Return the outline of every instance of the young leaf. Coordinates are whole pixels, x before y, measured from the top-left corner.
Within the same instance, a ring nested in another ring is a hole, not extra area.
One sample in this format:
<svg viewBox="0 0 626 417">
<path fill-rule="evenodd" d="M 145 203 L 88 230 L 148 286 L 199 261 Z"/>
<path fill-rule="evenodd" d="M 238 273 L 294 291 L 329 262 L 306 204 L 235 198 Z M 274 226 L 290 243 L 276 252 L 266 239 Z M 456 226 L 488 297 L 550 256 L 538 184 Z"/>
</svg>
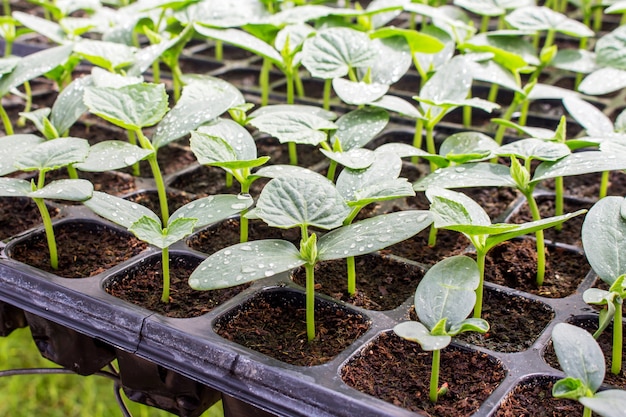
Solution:
<svg viewBox="0 0 626 417">
<path fill-rule="evenodd" d="M 302 144 L 317 145 L 327 139 L 327 133 L 324 131 L 333 130 L 337 128 L 335 124 L 321 117 L 303 112 L 295 111 L 296 112 L 273 113 L 269 113 L 254 117 L 249 123 L 261 131 L 269 134 L 277 138 L 281 143 L 292 142 Z"/>
<path fill-rule="evenodd" d="M 400 337 L 407 340 L 419 343 L 423 350 L 428 351 L 440 350 L 446 347 L 450 344 L 452 337 L 448 335 L 432 335 L 430 330 L 420 322 L 412 321 L 406 321 L 396 325 L 393 329 L 396 334 Z"/>
<path fill-rule="evenodd" d="M 476 162 L 490 158 L 499 147 L 497 143 L 490 137 L 482 133 L 469 131 L 457 133 L 450 136 L 445 139 L 440 146 L 439 150 L 439 154 L 449 160 L 458 164 L 463 164 L 471 161 Z"/>
<path fill-rule="evenodd" d="M 602 199 L 595 203 L 588 213 L 583 224 L 582 233 L 583 246 L 588 260 L 593 269 L 604 282 L 613 283 L 618 277 L 626 272 L 626 260 L 624 256 L 626 252 L 626 221 L 620 212 L 625 198 L 610 196 Z"/>
<path fill-rule="evenodd" d="M 86 139 L 67 137 L 41 143 L 35 146 L 18 156 L 15 161 L 15 165 L 18 169 L 27 171 L 38 170 L 53 170 L 75 163 L 83 161 L 87 156 L 89 149 L 89 145 Z"/>
<path fill-rule="evenodd" d="M 153 84 L 143 83 L 129 85 L 118 88 L 108 88 L 90 87 L 85 90 L 84 101 L 90 112 L 122 128 L 134 130 L 153 125 L 159 122 L 168 110 L 168 98 L 164 84 Z"/>
<path fill-rule="evenodd" d="M 280 177 L 272 180 L 265 186 L 258 200 L 254 213 L 272 227 L 287 228 L 302 226 L 312 226 L 324 229 L 331 229 L 340 226 L 349 213 L 350 210 L 339 193 L 331 183 L 324 181 L 316 181 L 306 180 L 300 177 L 288 178 Z"/>
<path fill-rule="evenodd" d="M 337 259 L 362 255 L 376 251 L 407 239 L 429 226 L 432 222 L 432 218 L 427 211 L 415 210 L 407 210 L 405 211 L 381 215 L 336 229 L 324 235 L 319 239 L 318 246 L 319 250 L 318 257 L 319 261 Z"/>
<path fill-rule="evenodd" d="M 123 68 L 131 65 L 134 61 L 135 48 L 123 44 L 111 42 L 84 39 L 74 45 L 74 52 L 80 55 L 93 64 L 112 72 L 116 72 Z"/>
<path fill-rule="evenodd" d="M 130 228 L 132 224 L 136 222 L 143 217 L 148 217 L 155 221 L 160 223 L 158 216 L 145 206 L 114 196 L 98 191 L 94 191 L 90 199 L 83 202 L 84 205 L 100 216 L 109 220 L 126 228 Z"/>
<path fill-rule="evenodd" d="M 218 78 L 206 76 L 185 79 L 188 83 L 183 89 L 181 96 L 177 103 L 158 124 L 154 134 L 151 139 L 154 147 L 159 148 L 185 135 L 202 124 L 215 119 L 232 107 L 243 104 L 245 100 L 240 91 L 231 84 Z"/>
<path fill-rule="evenodd" d="M 41 143 L 45 142 L 44 138 L 31 134 L 19 134 L 0 137 L 0 149 L 2 149 L 2 153 L 0 153 L 0 176 L 7 175 L 16 171 L 19 169 L 15 164 L 16 159 L 27 150 L 31 149 Z"/>
<path fill-rule="evenodd" d="M 434 185 L 443 188 L 448 188 L 494 186 L 517 187 L 510 174 L 509 168 L 503 165 L 487 163 L 471 163 L 460 166 L 441 168 L 414 183 L 414 191 L 424 191 L 429 187 Z"/>
<path fill-rule="evenodd" d="M 232 216 L 252 206 L 254 200 L 248 195 L 214 195 L 201 198 L 188 203 L 174 212 L 170 218 L 170 223 L 179 218 L 192 218 L 196 220 L 194 227 L 198 228 L 215 223 Z"/>
<path fill-rule="evenodd" d="M 338 119 L 335 123 L 337 126 L 337 130 L 334 135 L 334 140 L 339 140 L 343 152 L 356 148 L 361 148 L 382 131 L 389 121 L 389 114 L 384 110 L 373 108 L 360 108 L 345 114 Z"/>
<path fill-rule="evenodd" d="M 58 133 L 62 135 L 72 127 L 79 117 L 87 111 L 87 107 L 83 101 L 84 92 L 85 88 L 92 85 L 92 80 L 90 76 L 83 77 L 74 79 L 71 83 L 60 92 L 55 101 L 51 111 L 50 120 Z"/>
<path fill-rule="evenodd" d="M 118 140 L 110 140 L 97 143 L 89 148 L 88 156 L 84 161 L 73 165 L 78 169 L 82 171 L 93 172 L 102 172 L 110 170 L 115 170 L 130 166 L 142 160 L 154 152 L 152 150 L 148 150 L 132 144 Z"/>
<path fill-rule="evenodd" d="M 614 389 L 602 391 L 597 393 L 592 397 L 583 397 L 579 399 L 580 403 L 602 417 L 622 417 L 626 408 L 626 391 Z"/>
<path fill-rule="evenodd" d="M 332 80 L 332 85 L 338 97 L 347 104 L 358 105 L 368 104 L 379 99 L 388 92 L 389 86 L 384 84 L 372 83 L 368 84 L 363 82 L 356 82 L 340 78 L 336 78 Z"/>
<path fill-rule="evenodd" d="M 14 178 L 0 177 L 0 197 L 27 197 L 32 190 L 30 182 L 22 179 Z"/>
<path fill-rule="evenodd" d="M 56 180 L 37 190 L 31 192 L 27 195 L 32 198 L 51 199 L 57 199 L 71 201 L 83 201 L 88 199 L 92 196 L 93 190 L 93 186 L 91 182 L 87 180 L 77 179 L 66 179 L 64 180 Z"/>
<path fill-rule="evenodd" d="M 533 184 L 542 181 L 546 179 L 560 177 L 606 171 L 621 170 L 626 169 L 626 159 L 613 152 L 603 151 L 586 151 L 573 153 L 555 162 L 542 162 L 536 169 L 532 180 Z"/>
<path fill-rule="evenodd" d="M 254 139 L 247 129 L 232 120 L 224 119 L 217 119 L 211 123 L 203 125 L 195 132 L 191 132 L 191 146 L 198 159 L 201 164 L 205 165 L 218 162 L 255 160 L 257 157 L 257 148 Z M 207 143 L 214 140 L 209 138 L 218 138 L 225 142 L 221 145 Z M 212 150 L 209 148 L 203 149 L 205 146 L 218 147 Z"/>
<path fill-rule="evenodd" d="M 198 219 L 193 219 L 181 217 L 169 222 L 167 227 L 163 230 L 161 222 L 151 217 L 144 216 L 132 224 L 129 230 L 140 239 L 153 245 L 161 249 L 167 248 L 184 237 L 192 233 L 194 225 Z"/>
<path fill-rule="evenodd" d="M 553 344 L 560 366 L 567 376 L 581 381 L 588 390 L 595 393 L 602 383 L 605 375 L 605 365 L 604 356 L 599 346 L 593 337 L 585 330 L 569 324 L 563 323 L 559 323 L 553 328 L 552 335 Z"/>
<path fill-rule="evenodd" d="M 248 33 L 238 29 L 215 29 L 204 26 L 201 21 L 194 24 L 195 30 L 200 34 L 209 38 L 221 41 L 241 48 L 252 52 L 269 60 L 279 67 L 283 65 L 283 60 L 279 53 L 270 45 L 258 38 Z"/>
<path fill-rule="evenodd" d="M 528 139 L 522 139 L 502 146 L 494 153 L 499 156 L 514 156 L 526 160 L 530 158 L 543 161 L 556 161 L 570 154 L 571 152 L 569 148 L 563 143 L 552 142 L 532 138 Z"/>
<path fill-rule="evenodd" d="M 189 277 L 189 285 L 196 290 L 210 290 L 231 287 L 274 275 L 303 265 L 306 261 L 300 257 L 300 253 L 294 245 L 286 240 L 260 240 L 237 244 L 221 250 L 213 254 L 203 261 Z"/>
<path fill-rule="evenodd" d="M 594 36 L 594 32 L 582 23 L 568 17 L 563 14 L 556 12 L 546 7 L 530 6 L 516 9 L 505 18 L 506 22 L 517 29 L 523 30 L 540 31 L 551 30 L 575 37 L 581 38 Z"/>
</svg>

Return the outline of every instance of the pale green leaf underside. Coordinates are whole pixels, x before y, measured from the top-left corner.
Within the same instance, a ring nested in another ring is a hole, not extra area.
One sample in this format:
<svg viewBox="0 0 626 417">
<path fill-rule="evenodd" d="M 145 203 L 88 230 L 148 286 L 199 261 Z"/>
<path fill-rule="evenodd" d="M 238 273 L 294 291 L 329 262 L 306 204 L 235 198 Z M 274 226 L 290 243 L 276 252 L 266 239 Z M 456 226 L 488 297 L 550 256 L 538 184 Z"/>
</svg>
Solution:
<svg viewBox="0 0 626 417">
<path fill-rule="evenodd" d="M 393 330 L 398 336 L 407 340 L 419 343 L 422 349 L 426 351 L 433 351 L 442 349 L 449 345 L 452 339 L 451 336 L 445 335 L 433 336 L 428 329 L 421 323 L 413 321 L 406 321 L 395 326 Z"/>
<path fill-rule="evenodd" d="M 90 147 L 87 157 L 83 162 L 75 164 L 76 168 L 83 171 L 94 172 L 101 172 L 120 169 L 134 164 L 149 156 L 153 151 L 141 148 L 135 145 L 117 140 L 106 141 L 100 142 Z"/>
<path fill-rule="evenodd" d="M 93 186 L 90 181 L 79 179 L 65 179 L 63 180 L 57 180 L 52 182 L 38 190 L 29 193 L 28 196 L 32 198 L 55 199 L 71 201 L 83 201 L 91 197 L 93 190 Z"/>
<path fill-rule="evenodd" d="M 84 205 L 100 216 L 124 227 L 128 228 L 142 217 L 147 216 L 160 223 L 159 217 L 146 207 L 142 205 L 132 202 L 122 198 L 98 191 L 94 191 L 91 198 L 83 202 Z"/>
<path fill-rule="evenodd" d="M 0 197 L 23 197 L 27 196 L 31 191 L 31 186 L 30 182 L 22 179 L 14 178 L 0 177 Z"/>
<path fill-rule="evenodd" d="M 29 150 L 28 152 L 18 156 L 15 161 L 15 166 L 22 170 L 52 170 L 82 161 L 86 158 L 89 150 L 89 145 L 86 139 L 68 137 L 66 138 L 60 138 L 38 144 Z"/>
<path fill-rule="evenodd" d="M 487 186 L 506 187 L 517 187 L 509 172 L 509 168 L 503 165 L 487 163 L 471 163 L 460 166 L 441 168 L 414 183 L 414 189 L 421 192 L 431 186 L 437 186 L 443 188 L 452 188 L 475 187 Z"/>
<path fill-rule="evenodd" d="M 626 406 L 626 391 L 614 389 L 599 392 L 592 397 L 583 397 L 578 400 L 585 406 L 589 408 L 595 413 L 596 413 L 602 417 L 623 417 Z"/>
<path fill-rule="evenodd" d="M 318 116 L 309 114 L 302 112 L 286 112 L 282 113 L 273 113 L 259 116 L 252 119 L 249 123 L 258 129 L 275 137 L 282 143 L 291 142 L 302 144 L 317 145 L 327 139 L 327 135 L 326 131 L 336 129 L 337 125 L 332 122 Z"/>
<path fill-rule="evenodd" d="M 30 134 L 19 134 L 17 135 L 13 135 L 0 137 L 0 148 L 2 151 L 0 154 L 0 177 L 9 174 L 18 170 L 18 169 L 15 165 L 15 161 L 19 155 L 26 152 L 46 140 L 44 138 Z"/>
<path fill-rule="evenodd" d="M 170 217 L 170 223 L 179 218 L 193 218 L 198 220 L 194 227 L 199 228 L 217 222 L 234 215 L 252 206 L 254 200 L 248 195 L 214 195 L 195 200 L 185 205 L 174 212 Z"/>
</svg>

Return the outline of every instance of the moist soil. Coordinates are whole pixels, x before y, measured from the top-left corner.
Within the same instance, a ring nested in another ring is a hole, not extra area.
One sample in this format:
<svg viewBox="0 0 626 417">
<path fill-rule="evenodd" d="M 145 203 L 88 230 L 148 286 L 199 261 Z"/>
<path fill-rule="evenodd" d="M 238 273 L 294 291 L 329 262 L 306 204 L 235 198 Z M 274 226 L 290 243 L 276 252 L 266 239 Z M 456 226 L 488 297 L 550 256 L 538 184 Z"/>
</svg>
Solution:
<svg viewBox="0 0 626 417">
<path fill-rule="evenodd" d="M 552 388 L 557 379 L 548 377 L 537 377 L 525 381 L 517 385 L 511 393 L 503 400 L 494 417 L 561 417 L 582 416 L 583 412 L 583 406 L 575 400 L 563 399 L 557 399 L 552 396 Z"/>
<path fill-rule="evenodd" d="M 395 255 L 427 265 L 433 265 L 447 257 L 460 254 L 469 246 L 469 240 L 459 233 L 446 230 L 438 230 L 437 235 L 437 244 L 433 247 L 428 246 L 428 241 L 430 229 L 429 227 L 411 238 L 391 246 L 381 252 Z"/>
<path fill-rule="evenodd" d="M 483 353 L 461 349 L 451 345 L 441 351 L 440 385 L 447 384 L 449 391 L 434 404 L 429 401 L 429 382 L 431 371 L 432 352 L 424 352 L 417 343 L 404 340 L 389 331 L 382 334 L 348 362 L 341 370 L 341 376 L 344 382 L 355 389 L 411 411 L 423 411 L 429 416 L 463 417 L 472 415 L 505 377 L 505 372 L 500 363 L 496 360 Z"/>
<path fill-rule="evenodd" d="M 191 288 L 188 283 L 189 276 L 200 263 L 201 259 L 195 258 L 170 256 L 170 294 L 168 303 L 161 302 L 163 279 L 161 257 L 155 257 L 135 268 L 126 270 L 112 277 L 105 283 L 104 288 L 109 294 L 163 315 L 176 318 L 187 318 L 196 317 L 207 313 L 219 305 L 232 298 L 250 285 L 244 285 L 213 291 L 198 291 Z"/>
<path fill-rule="evenodd" d="M 211 195 L 224 194 L 239 194 L 241 190 L 240 184 L 234 180 L 231 186 L 226 186 L 226 175 L 224 170 L 218 167 L 202 166 L 197 166 L 176 176 L 168 186 L 187 192 L 192 193 L 200 197 Z M 250 188 L 250 194 L 254 197 L 258 197 L 263 187 L 269 180 L 265 178 L 261 178 L 254 181 Z"/>
<path fill-rule="evenodd" d="M 251 299 L 235 310 L 217 321 L 215 331 L 224 338 L 281 361 L 297 366 L 312 366 L 326 363 L 338 355 L 369 329 L 369 322 L 365 317 L 357 313 L 329 302 L 323 303 L 316 299 L 315 314 L 316 338 L 311 341 L 307 341 L 304 301 L 304 294 L 275 291 L 270 293 L 262 293 Z"/>
<path fill-rule="evenodd" d="M 592 173 L 588 174 L 568 177 L 564 177 L 563 181 L 566 194 L 573 197 L 578 198 L 597 200 L 599 196 L 602 173 Z M 607 191 L 607 195 L 616 196 L 622 196 L 626 195 L 626 173 L 619 171 L 611 171 L 609 174 L 609 186 Z M 554 179 L 543 181 L 542 186 L 552 191 L 554 190 Z"/>
<path fill-rule="evenodd" d="M 544 236 L 546 241 L 557 242 L 582 247 L 581 235 L 582 225 L 586 214 L 582 214 L 563 223 L 562 230 L 558 230 L 553 227 L 548 229 L 544 230 Z M 550 196 L 539 196 L 537 201 L 542 219 L 555 215 L 555 204 L 554 197 Z M 519 224 L 532 221 L 532 217 L 528 206 L 525 202 L 516 213 L 512 215 L 508 222 Z M 589 209 L 593 203 L 568 199 L 564 200 L 564 213 L 571 213 L 581 209 Z"/>
<path fill-rule="evenodd" d="M 493 248 L 487 255 L 485 265 L 485 280 L 494 283 L 548 298 L 562 298 L 574 293 L 591 268 L 583 254 L 559 247 L 547 247 L 545 276 L 543 285 L 539 287 L 536 283 L 537 262 L 535 241 L 527 238 L 502 243 Z"/>
<path fill-rule="evenodd" d="M 613 328 L 612 323 L 608 328 L 603 331 L 596 341 L 597 341 L 605 357 L 606 369 L 604 383 L 622 389 L 626 389 L 626 374 L 624 365 L 621 372 L 616 375 L 611 372 L 612 358 L 612 340 Z M 593 334 L 598 328 L 598 319 L 577 319 L 571 323 L 582 328 Z M 561 369 L 558 362 L 552 343 L 550 342 L 546 347 L 544 353 L 544 360 L 551 366 L 557 369 Z M 622 351 L 622 363 L 626 363 L 626 351 Z"/>
<path fill-rule="evenodd" d="M 57 243 L 59 262 L 59 268 L 55 271 L 50 265 L 49 252 L 44 232 L 33 235 L 15 244 L 9 251 L 9 256 L 16 260 L 62 277 L 71 278 L 89 277 L 100 273 L 140 253 L 146 248 L 147 244 L 126 233 L 92 222 L 68 222 L 53 226 Z"/>
<path fill-rule="evenodd" d="M 94 187 L 94 191 L 99 191 L 118 196 L 124 195 L 136 191 L 136 180 L 132 175 L 121 172 L 110 171 L 102 172 L 90 172 L 78 171 L 78 178 L 90 181 Z M 46 174 L 46 182 L 62 179 L 68 179 L 69 177 L 66 168 L 51 171 Z M 68 201 L 63 201 L 64 204 L 80 204 Z"/>
<path fill-rule="evenodd" d="M 147 190 L 130 195 L 126 199 L 130 201 L 144 206 L 148 208 L 160 217 L 161 217 L 161 212 L 158 194 L 156 190 Z M 167 192 L 167 200 L 169 212 L 171 214 L 184 205 L 194 200 L 194 197 L 184 192 L 172 192 Z"/>
<path fill-rule="evenodd" d="M 419 267 L 402 262 L 395 261 L 384 256 L 366 255 L 355 258 L 356 274 L 356 293 L 351 297 L 347 292 L 346 259 L 320 262 L 315 265 L 315 290 L 339 300 L 367 309 L 379 311 L 390 310 L 397 308 L 414 294 L 417 286 L 423 275 L 423 270 Z M 306 282 L 306 276 L 304 268 L 298 268 L 292 275 L 293 281 L 304 287 Z"/>
<path fill-rule="evenodd" d="M 41 215 L 36 205 L 32 199 L 26 198 L 0 197 L 0 241 L 25 231 L 42 223 Z M 59 213 L 59 209 L 48 206 L 49 213 L 52 218 L 56 217 Z"/>
<path fill-rule="evenodd" d="M 554 313 L 546 304 L 523 297 L 516 296 L 497 290 L 485 288 L 483 302 L 482 317 L 490 324 L 490 330 L 484 334 L 473 332 L 462 333 L 455 338 L 459 340 L 496 351 L 505 353 L 518 352 L 529 349 L 549 323 L 554 317 Z"/>
<path fill-rule="evenodd" d="M 269 164 L 275 165 L 280 164 L 290 164 L 289 153 L 287 144 L 281 144 L 278 139 L 266 136 L 255 139 L 257 146 L 257 156 L 270 156 Z M 315 146 L 298 144 L 296 146 L 298 158 L 298 165 L 302 167 L 312 167 L 325 160 L 325 157 Z"/>
<path fill-rule="evenodd" d="M 240 243 L 240 227 L 238 218 L 231 218 L 219 223 L 218 225 L 199 231 L 191 236 L 186 240 L 186 244 L 193 249 L 208 254 L 214 253 L 221 249 L 235 244 Z M 269 226 L 261 220 L 249 220 L 249 240 L 270 239 L 281 239 L 289 241 L 299 248 L 300 234 L 299 229 L 284 229 L 274 228 Z"/>
</svg>

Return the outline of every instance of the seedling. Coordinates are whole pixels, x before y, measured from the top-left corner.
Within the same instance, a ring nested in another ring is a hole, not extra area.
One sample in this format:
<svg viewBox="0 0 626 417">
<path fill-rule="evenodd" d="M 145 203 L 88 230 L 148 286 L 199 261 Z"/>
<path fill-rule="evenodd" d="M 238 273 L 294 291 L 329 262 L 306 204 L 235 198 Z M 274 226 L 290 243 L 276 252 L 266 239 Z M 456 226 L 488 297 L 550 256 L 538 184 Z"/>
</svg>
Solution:
<svg viewBox="0 0 626 417">
<path fill-rule="evenodd" d="M 567 376 L 553 384 L 552 395 L 557 398 L 565 398 L 579 401 L 584 406 L 583 417 L 592 417 L 592 412 L 604 417 L 622 417 L 626 408 L 626 391 L 615 389 L 611 389 L 597 392 L 605 378 L 605 360 L 601 349 L 593 337 L 585 330 L 567 323 L 558 323 L 552 331 L 553 344 L 560 366 Z"/>
<path fill-rule="evenodd" d="M 306 319 L 308 340 L 315 339 L 314 302 L 314 268 L 317 262 L 367 254 L 379 250 L 413 236 L 431 223 L 431 217 L 427 211 L 406 211 L 379 216 L 346 226 L 340 227 L 350 210 L 333 184 L 322 176 L 308 171 L 309 175 L 274 178 L 265 186 L 254 209 L 247 214 L 260 218 L 272 227 L 285 228 L 300 227 L 301 239 L 299 250 L 291 242 L 275 239 L 261 240 L 238 244 L 221 250 L 209 256 L 190 276 L 189 281 L 192 288 L 202 290 L 225 288 L 271 276 L 304 265 L 306 273 Z M 318 239 L 315 233 L 309 234 L 309 226 L 325 230 L 335 229 Z"/>
<path fill-rule="evenodd" d="M 452 337 L 464 332 L 473 331 L 485 334 L 489 329 L 489 324 L 481 318 L 467 318 L 473 309 L 476 298 L 476 290 L 479 285 L 479 272 L 475 261 L 465 256 L 454 256 L 441 261 L 428 270 L 417 287 L 414 298 L 414 307 L 419 321 L 406 321 L 395 326 L 393 330 L 400 337 L 420 344 L 423 350 L 433 352 L 429 394 L 430 401 L 435 403 L 439 397 L 446 392 L 445 385 L 439 388 L 440 351 L 451 343 Z"/>
<path fill-rule="evenodd" d="M 626 296 L 626 286 L 624 282 L 626 275 L 626 264 L 623 259 L 623 255 L 626 251 L 626 222 L 624 209 L 625 205 L 623 197 L 605 197 L 593 205 L 584 221 L 582 231 L 582 239 L 586 257 L 595 272 L 609 287 L 609 291 L 596 288 L 590 288 L 584 292 L 583 298 L 587 303 L 605 306 L 600 314 L 598 328 L 594 335 L 597 339 L 613 320 L 612 373 L 617 374 L 621 371 L 623 343 L 622 316 L 623 301 Z"/>
<path fill-rule="evenodd" d="M 45 199 L 55 199 L 71 201 L 83 201 L 91 197 L 93 190 L 93 185 L 87 180 L 76 179 L 58 180 L 45 184 L 45 174 L 49 171 L 72 165 L 86 159 L 89 147 L 88 142 L 83 139 L 68 137 L 46 142 L 43 138 L 32 135 L 14 135 L 0 138 L 0 146 L 3 150 L 0 159 L 0 175 L 6 175 L 19 170 L 26 171 L 37 171 L 38 175 L 36 180 L 29 181 L 17 178 L 0 177 L 0 197 L 25 197 L 32 198 L 40 212 L 45 230 L 50 257 L 50 266 L 54 269 L 58 269 L 58 254 L 52 221 L 47 207 L 45 203 Z"/>
<path fill-rule="evenodd" d="M 252 169 L 263 165 L 271 158 L 267 156 L 257 157 L 257 149 L 253 138 L 248 131 L 236 122 L 225 119 L 219 119 L 214 122 L 201 127 L 196 131 L 191 131 L 190 147 L 201 165 L 220 167 L 240 183 L 240 194 L 249 194 L 251 185 L 257 177 L 252 174 Z M 240 242 L 246 242 L 248 238 L 248 220 L 245 216 L 245 209 L 240 215 Z"/>
<path fill-rule="evenodd" d="M 163 285 L 161 301 L 167 304 L 170 300 L 170 284 L 169 247 L 190 234 L 196 229 L 222 220 L 250 207 L 254 201 L 248 196 L 240 195 L 216 195 L 194 200 L 175 211 L 164 226 L 158 216 L 147 208 L 140 205 L 121 198 L 96 191 L 90 199 L 83 201 L 85 205 L 97 214 L 115 223 L 127 228 L 138 238 L 161 249 Z"/>
<path fill-rule="evenodd" d="M 482 207 L 469 197 L 461 193 L 436 187 L 431 187 L 426 190 L 426 195 L 431 203 L 430 209 L 435 220 L 432 227 L 453 230 L 461 233 L 467 237 L 475 248 L 480 280 L 476 290 L 476 301 L 474 309 L 474 318 L 480 318 L 482 312 L 483 290 L 485 271 L 485 259 L 487 254 L 492 248 L 501 243 L 526 234 L 531 233 L 551 227 L 566 221 L 571 218 L 584 213 L 585 209 L 562 216 L 552 217 L 522 224 L 508 224 L 504 223 L 492 224 L 490 218 Z"/>
<path fill-rule="evenodd" d="M 140 147 L 148 153 L 142 157 L 148 161 L 156 184 L 159 198 L 161 217 L 166 225 L 168 221 L 169 212 L 164 182 L 157 160 L 158 149 L 182 137 L 203 123 L 215 118 L 233 106 L 243 104 L 244 100 L 240 92 L 229 83 L 212 77 L 190 77 L 180 99 L 172 109 L 168 110 L 168 98 L 163 84 L 135 83 L 116 88 L 112 87 L 90 87 L 85 90 L 84 101 L 91 112 L 116 125 L 130 131 L 138 138 Z M 131 166 L 139 159 L 118 153 L 118 146 L 110 142 L 98 148 L 98 153 L 90 153 L 90 159 L 79 169 L 97 171 L 112 169 L 108 160 L 116 155 L 122 155 L 122 161 L 119 157 L 114 160 L 122 166 Z M 155 131 L 150 140 L 144 135 L 143 128 L 157 124 Z"/>
</svg>

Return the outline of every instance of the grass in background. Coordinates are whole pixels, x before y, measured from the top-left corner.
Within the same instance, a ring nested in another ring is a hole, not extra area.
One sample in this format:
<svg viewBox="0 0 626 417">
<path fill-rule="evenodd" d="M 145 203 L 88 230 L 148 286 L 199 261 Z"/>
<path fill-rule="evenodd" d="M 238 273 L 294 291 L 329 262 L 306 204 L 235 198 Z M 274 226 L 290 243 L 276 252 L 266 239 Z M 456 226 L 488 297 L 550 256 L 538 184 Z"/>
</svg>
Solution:
<svg viewBox="0 0 626 417">
<path fill-rule="evenodd" d="M 100 376 L 58 375 L 20 375 L 0 378 L 0 416 L 25 417 L 35 416 L 42 417 L 111 417 L 122 416 L 114 395 L 113 381 Z M 41 356 L 30 336 L 30 329 L 17 329 L 9 336 L 4 338 L 0 337 L 0 370 L 42 367 L 59 367 Z M 172 417 L 170 413 L 124 399 L 133 417 Z M 220 402 L 202 415 L 202 417 L 219 417 L 224 416 Z"/>
</svg>

